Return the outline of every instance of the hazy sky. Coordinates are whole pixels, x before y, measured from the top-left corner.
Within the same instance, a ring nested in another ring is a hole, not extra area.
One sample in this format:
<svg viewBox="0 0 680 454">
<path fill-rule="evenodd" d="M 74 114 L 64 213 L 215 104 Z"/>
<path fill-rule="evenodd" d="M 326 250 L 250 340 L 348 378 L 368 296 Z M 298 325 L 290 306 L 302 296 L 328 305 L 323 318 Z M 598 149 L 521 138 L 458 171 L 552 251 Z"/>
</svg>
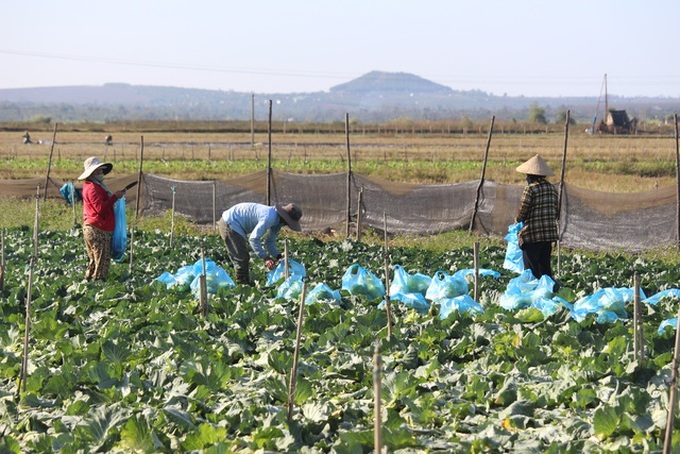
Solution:
<svg viewBox="0 0 680 454">
<path fill-rule="evenodd" d="M 498 95 L 553 96 L 600 96 L 605 72 L 609 95 L 635 96 L 642 95 L 680 97 L 680 63 L 677 32 L 680 27 L 680 0 L 568 0 L 410 0 L 188 0 L 77 0 L 0 0 L 0 88 L 82 85 L 99 85 L 111 82 L 270 93 L 323 91 L 374 70 L 411 73 L 458 90 L 477 89 Z"/>
</svg>

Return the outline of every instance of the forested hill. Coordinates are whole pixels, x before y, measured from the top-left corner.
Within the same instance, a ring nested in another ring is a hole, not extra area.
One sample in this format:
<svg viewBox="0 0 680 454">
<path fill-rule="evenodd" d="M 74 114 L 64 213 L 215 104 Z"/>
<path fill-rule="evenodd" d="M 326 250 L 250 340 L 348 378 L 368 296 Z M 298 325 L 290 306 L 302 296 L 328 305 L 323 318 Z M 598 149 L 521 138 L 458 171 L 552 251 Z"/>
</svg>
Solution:
<svg viewBox="0 0 680 454">
<path fill-rule="evenodd" d="M 493 116 L 509 119 L 526 119 L 531 106 L 539 106 L 545 110 L 548 118 L 553 118 L 561 111 L 569 109 L 573 118 L 587 123 L 591 121 L 599 103 L 597 97 L 561 98 L 540 98 L 500 96 L 478 90 L 464 91 L 441 85 L 412 74 L 374 71 L 347 82 L 331 87 L 328 91 L 303 93 L 253 93 L 158 86 L 148 86 L 111 83 L 100 86 L 82 86 L 0 89 L 0 121 L 25 121 L 41 117 L 48 117 L 55 121 L 105 121 L 145 119 L 222 120 L 236 119 L 247 120 L 251 118 L 253 99 L 256 120 L 268 119 L 269 101 L 272 101 L 272 118 L 276 121 L 314 121 L 318 122 L 343 121 L 345 114 L 358 121 L 381 122 L 402 118 L 437 120 L 451 118 L 487 119 Z M 680 111 L 680 99 L 658 98 L 623 98 L 610 94 L 609 106 L 628 110 L 630 115 L 642 118 L 653 116 L 661 117 Z"/>
</svg>

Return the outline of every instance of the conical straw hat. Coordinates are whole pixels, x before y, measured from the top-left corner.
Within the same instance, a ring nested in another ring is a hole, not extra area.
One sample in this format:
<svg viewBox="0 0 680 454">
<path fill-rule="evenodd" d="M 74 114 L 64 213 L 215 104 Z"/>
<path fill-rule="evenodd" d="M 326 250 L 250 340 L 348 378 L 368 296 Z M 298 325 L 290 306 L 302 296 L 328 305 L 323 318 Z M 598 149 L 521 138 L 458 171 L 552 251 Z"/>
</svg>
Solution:
<svg viewBox="0 0 680 454">
<path fill-rule="evenodd" d="M 533 157 L 522 164 L 516 168 L 516 172 L 523 173 L 528 175 L 547 176 L 553 176 L 554 173 L 543 158 L 541 158 L 538 154 Z"/>
</svg>

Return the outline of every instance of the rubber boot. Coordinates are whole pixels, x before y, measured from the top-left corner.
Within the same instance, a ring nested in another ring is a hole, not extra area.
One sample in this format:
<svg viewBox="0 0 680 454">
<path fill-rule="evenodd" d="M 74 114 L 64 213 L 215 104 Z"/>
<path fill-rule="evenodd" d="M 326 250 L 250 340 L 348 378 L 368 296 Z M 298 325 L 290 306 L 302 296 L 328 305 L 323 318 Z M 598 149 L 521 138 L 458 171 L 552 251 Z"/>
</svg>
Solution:
<svg viewBox="0 0 680 454">
<path fill-rule="evenodd" d="M 235 271 L 236 276 L 235 277 L 236 284 L 238 284 L 252 286 L 253 284 L 250 280 L 249 272 L 249 268 L 236 268 Z"/>
</svg>

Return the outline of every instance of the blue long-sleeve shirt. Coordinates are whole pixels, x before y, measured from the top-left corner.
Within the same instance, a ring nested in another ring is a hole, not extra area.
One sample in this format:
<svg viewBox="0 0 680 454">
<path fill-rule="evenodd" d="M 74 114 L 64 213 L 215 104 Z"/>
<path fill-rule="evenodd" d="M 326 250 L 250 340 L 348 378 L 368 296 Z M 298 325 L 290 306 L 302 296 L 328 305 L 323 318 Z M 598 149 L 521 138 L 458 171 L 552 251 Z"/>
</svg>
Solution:
<svg viewBox="0 0 680 454">
<path fill-rule="evenodd" d="M 222 218 L 227 225 L 234 231 L 246 238 L 251 246 L 256 255 L 262 259 L 269 257 L 275 258 L 279 256 L 279 252 L 276 246 L 276 240 L 283 224 L 274 206 L 269 206 L 257 203 L 239 203 L 230 208 L 222 214 Z"/>
</svg>

